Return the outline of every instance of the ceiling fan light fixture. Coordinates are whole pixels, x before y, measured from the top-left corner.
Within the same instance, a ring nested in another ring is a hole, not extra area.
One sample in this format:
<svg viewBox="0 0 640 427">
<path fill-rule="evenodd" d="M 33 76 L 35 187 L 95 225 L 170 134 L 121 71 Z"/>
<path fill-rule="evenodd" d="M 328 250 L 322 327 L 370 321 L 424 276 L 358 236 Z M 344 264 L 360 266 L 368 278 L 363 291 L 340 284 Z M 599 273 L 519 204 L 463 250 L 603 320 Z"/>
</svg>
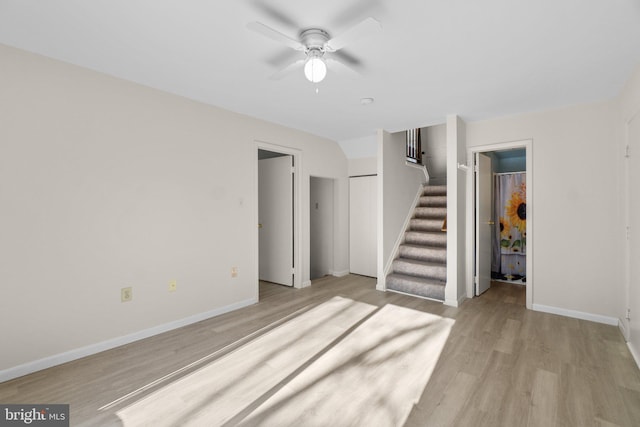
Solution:
<svg viewBox="0 0 640 427">
<path fill-rule="evenodd" d="M 307 61 L 304 67 L 304 72 L 305 76 L 309 81 L 313 83 L 317 83 L 321 81 L 326 77 L 327 69 L 326 65 L 324 61 L 321 57 L 315 56 L 311 56 Z"/>
</svg>

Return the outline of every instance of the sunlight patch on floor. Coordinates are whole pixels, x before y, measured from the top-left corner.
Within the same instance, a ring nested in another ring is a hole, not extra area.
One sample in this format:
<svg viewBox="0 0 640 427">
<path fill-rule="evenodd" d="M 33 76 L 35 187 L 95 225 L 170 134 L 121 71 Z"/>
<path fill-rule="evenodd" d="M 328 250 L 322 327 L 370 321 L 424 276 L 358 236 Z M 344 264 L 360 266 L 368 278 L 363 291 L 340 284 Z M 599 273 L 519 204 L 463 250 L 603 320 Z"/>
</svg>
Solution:
<svg viewBox="0 0 640 427">
<path fill-rule="evenodd" d="M 306 312 L 225 356 L 170 384 L 116 413 L 125 426 L 150 425 L 158 426 L 177 425 L 219 425 L 235 415 L 252 402 L 276 385 L 359 321 L 375 310 L 374 306 L 339 297 L 335 297 L 325 303 Z"/>
<path fill-rule="evenodd" d="M 295 317 L 220 358 L 180 378 L 117 412 L 124 426 L 152 425 L 157 426 L 182 425 L 234 425 L 241 423 L 248 425 L 401 425 L 420 396 L 436 364 L 454 321 L 430 314 L 391 305 L 382 308 L 340 297 L 334 298 Z"/>
<path fill-rule="evenodd" d="M 430 314 L 387 304 L 347 337 L 319 359 L 256 410 L 241 424 L 279 426 L 291 425 L 318 426 L 358 425 L 369 426 L 400 426 L 404 424 L 414 404 L 419 400 L 443 349 L 454 321 Z"/>
</svg>

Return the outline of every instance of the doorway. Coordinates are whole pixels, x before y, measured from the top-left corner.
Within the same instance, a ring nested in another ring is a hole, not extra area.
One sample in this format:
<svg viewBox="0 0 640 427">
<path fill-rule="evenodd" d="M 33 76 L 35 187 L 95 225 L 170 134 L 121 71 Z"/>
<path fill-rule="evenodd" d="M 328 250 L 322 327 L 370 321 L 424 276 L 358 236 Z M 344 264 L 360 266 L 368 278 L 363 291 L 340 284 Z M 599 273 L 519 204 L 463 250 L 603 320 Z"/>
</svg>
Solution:
<svg viewBox="0 0 640 427">
<path fill-rule="evenodd" d="M 297 181 L 298 175 L 299 153 L 295 150 L 271 144 L 257 142 L 256 169 L 257 209 L 257 273 L 256 286 L 260 280 L 287 286 L 300 286 L 299 256 L 298 185 Z"/>
<path fill-rule="evenodd" d="M 334 270 L 333 264 L 334 252 L 334 179 L 317 177 L 311 176 L 310 182 L 310 280 L 314 280 L 332 274 Z"/>
<path fill-rule="evenodd" d="M 492 280 L 510 281 L 526 285 L 526 306 L 531 310 L 533 298 L 533 267 L 532 262 L 533 240 L 532 196 L 533 192 L 531 140 L 527 140 L 486 146 L 474 147 L 469 150 L 469 158 L 475 159 L 473 173 L 468 173 L 469 203 L 470 207 L 467 218 L 468 232 L 467 296 L 471 297 L 479 295 L 488 289 Z"/>
</svg>

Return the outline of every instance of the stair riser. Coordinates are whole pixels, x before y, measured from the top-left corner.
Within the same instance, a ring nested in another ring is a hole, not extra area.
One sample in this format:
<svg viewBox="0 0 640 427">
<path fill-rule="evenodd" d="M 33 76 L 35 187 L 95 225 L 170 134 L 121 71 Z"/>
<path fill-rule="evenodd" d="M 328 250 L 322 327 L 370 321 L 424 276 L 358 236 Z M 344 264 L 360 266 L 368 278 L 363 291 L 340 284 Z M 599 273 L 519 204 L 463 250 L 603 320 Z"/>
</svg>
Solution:
<svg viewBox="0 0 640 427">
<path fill-rule="evenodd" d="M 446 196 L 447 192 L 446 191 L 446 186 L 425 186 L 423 192 L 423 196 Z"/>
<path fill-rule="evenodd" d="M 410 244 L 414 244 L 426 246 L 442 247 L 446 247 L 446 234 L 441 232 L 437 233 L 430 233 L 410 232 L 405 233 L 405 243 Z"/>
<path fill-rule="evenodd" d="M 446 265 L 419 265 L 402 261 L 402 259 L 396 259 L 393 263 L 393 272 L 410 276 L 414 276 L 429 279 L 444 281 L 446 281 Z"/>
<path fill-rule="evenodd" d="M 429 247 L 419 248 L 404 246 L 400 246 L 399 254 L 401 258 L 415 259 L 416 260 L 441 263 L 446 265 L 446 248 L 431 248 Z"/>
<path fill-rule="evenodd" d="M 414 218 L 410 220 L 410 231 L 440 232 L 442 231 L 442 229 L 444 218 L 440 219 L 430 219 L 418 218 Z"/>
<path fill-rule="evenodd" d="M 405 293 L 436 299 L 442 301 L 444 300 L 444 291 L 445 287 L 444 284 L 440 285 L 425 285 L 416 283 L 406 280 L 398 279 L 393 277 L 389 277 L 386 284 L 387 289 L 394 290 Z"/>
<path fill-rule="evenodd" d="M 440 219 L 440 225 L 446 216 L 447 211 L 446 207 L 416 207 L 414 211 L 414 218 L 426 218 L 433 219 L 431 218 Z"/>
<path fill-rule="evenodd" d="M 427 246 L 447 246 L 447 234 L 439 230 L 430 230 L 424 225 L 422 224 L 418 226 L 411 226 L 409 231 L 405 232 L 405 241 L 408 243 L 414 243 L 423 244 Z"/>
<path fill-rule="evenodd" d="M 422 196 L 420 198 L 418 206 L 423 207 L 442 207 L 446 208 L 447 201 L 445 196 Z"/>
</svg>

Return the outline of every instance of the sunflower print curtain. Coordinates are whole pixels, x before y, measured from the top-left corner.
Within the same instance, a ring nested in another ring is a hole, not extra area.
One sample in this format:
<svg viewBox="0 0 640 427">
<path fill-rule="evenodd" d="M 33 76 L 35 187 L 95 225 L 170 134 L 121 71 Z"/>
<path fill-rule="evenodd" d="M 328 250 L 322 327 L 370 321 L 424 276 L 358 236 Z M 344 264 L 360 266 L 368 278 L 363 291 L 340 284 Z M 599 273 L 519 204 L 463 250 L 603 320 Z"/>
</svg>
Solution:
<svg viewBox="0 0 640 427">
<path fill-rule="evenodd" d="M 495 202 L 496 228 L 494 241 L 492 270 L 505 275 L 526 275 L 525 257 L 526 253 L 526 173 L 520 173 L 495 175 Z"/>
</svg>

